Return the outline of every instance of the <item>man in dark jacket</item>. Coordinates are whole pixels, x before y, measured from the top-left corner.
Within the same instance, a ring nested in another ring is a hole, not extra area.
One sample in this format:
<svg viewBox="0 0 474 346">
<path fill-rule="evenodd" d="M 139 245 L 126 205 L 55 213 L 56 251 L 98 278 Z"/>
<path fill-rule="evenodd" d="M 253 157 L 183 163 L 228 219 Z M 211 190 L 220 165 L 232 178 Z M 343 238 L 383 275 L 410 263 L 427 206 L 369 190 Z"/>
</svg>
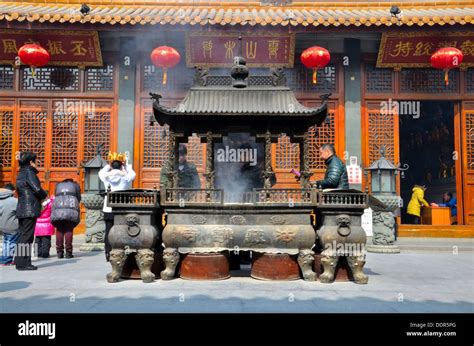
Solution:
<svg viewBox="0 0 474 346">
<path fill-rule="evenodd" d="M 325 160 L 326 167 L 327 166 L 324 179 L 315 182 L 315 185 L 324 189 L 349 189 L 348 178 L 346 168 L 343 162 L 336 156 L 334 146 L 331 144 L 323 144 L 320 148 L 320 157 Z"/>
<path fill-rule="evenodd" d="M 56 237 L 56 248 L 58 258 L 64 258 L 64 246 L 66 249 L 66 258 L 73 258 L 73 230 L 80 222 L 80 207 L 81 195 L 79 185 L 71 179 L 66 179 L 56 185 L 55 198 L 52 206 L 51 223 L 57 228 Z"/>
<path fill-rule="evenodd" d="M 186 145 L 180 144 L 179 151 L 178 176 L 178 188 L 185 188 L 200 189 L 201 185 L 196 167 L 193 163 L 187 161 L 187 150 Z M 161 169 L 160 178 L 160 185 L 166 187 L 170 186 L 169 185 L 168 171 L 166 165 Z"/>
<path fill-rule="evenodd" d="M 15 262 L 17 270 L 35 270 L 38 268 L 32 265 L 31 260 L 31 245 L 34 239 L 34 231 L 37 217 L 41 214 L 41 201 L 47 197 L 47 193 L 42 189 L 39 178 L 37 177 L 38 171 L 35 164 L 36 160 L 36 153 L 28 152 L 21 153 L 19 162 L 20 168 L 16 181 L 18 197 L 18 204 L 16 214 L 19 221 L 19 237 Z"/>
</svg>

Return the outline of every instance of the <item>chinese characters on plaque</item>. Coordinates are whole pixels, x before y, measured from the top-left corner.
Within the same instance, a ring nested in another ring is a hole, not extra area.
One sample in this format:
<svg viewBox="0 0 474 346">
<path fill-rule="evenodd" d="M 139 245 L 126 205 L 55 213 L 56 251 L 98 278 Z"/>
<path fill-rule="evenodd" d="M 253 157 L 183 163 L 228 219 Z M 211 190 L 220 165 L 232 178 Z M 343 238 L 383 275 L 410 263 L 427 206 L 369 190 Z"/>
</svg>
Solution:
<svg viewBox="0 0 474 346">
<path fill-rule="evenodd" d="M 25 44 L 32 43 L 38 43 L 50 53 L 51 59 L 48 65 L 51 66 L 103 66 L 102 58 L 98 33 L 95 31 L 76 31 L 56 30 L 40 31 L 0 29 L 0 64 L 14 64 L 17 59 L 18 49 Z"/>
<path fill-rule="evenodd" d="M 429 33 L 425 32 L 412 32 L 408 33 L 383 33 L 378 55 L 377 68 L 408 68 L 431 67 L 430 60 L 431 55 L 437 50 L 444 47 L 453 47 L 459 49 L 463 52 L 464 58 L 460 67 L 470 67 L 474 66 L 474 33 L 468 32 Z"/>
<path fill-rule="evenodd" d="M 293 67 L 295 38 L 294 34 L 284 33 L 279 34 L 273 33 L 259 33 L 254 35 L 250 34 L 245 35 L 237 33 L 209 32 L 192 32 L 186 34 L 186 62 L 188 67 L 200 66 L 213 67 L 227 67 L 232 65 L 234 57 L 240 54 L 245 58 L 249 67 Z M 243 40 L 239 41 L 240 34 Z"/>
</svg>

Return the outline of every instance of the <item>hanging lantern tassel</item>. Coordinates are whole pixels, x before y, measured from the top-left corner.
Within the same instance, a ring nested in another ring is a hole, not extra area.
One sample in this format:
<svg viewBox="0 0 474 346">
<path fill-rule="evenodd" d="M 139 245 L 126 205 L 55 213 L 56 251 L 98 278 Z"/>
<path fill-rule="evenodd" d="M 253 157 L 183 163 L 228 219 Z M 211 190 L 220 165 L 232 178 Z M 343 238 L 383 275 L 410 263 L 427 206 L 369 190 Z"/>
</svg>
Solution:
<svg viewBox="0 0 474 346">
<path fill-rule="evenodd" d="M 312 78 L 312 82 L 313 84 L 317 84 L 317 68 L 314 68 L 313 71 Z"/>
<path fill-rule="evenodd" d="M 31 69 L 32 77 L 35 78 L 35 66 L 33 65 L 32 64 Z"/>
<path fill-rule="evenodd" d="M 445 71 L 444 79 L 446 87 L 447 86 L 449 85 L 449 69 L 445 69 L 444 71 Z"/>
<path fill-rule="evenodd" d="M 163 68 L 163 71 L 162 84 L 165 85 L 167 84 L 167 69 L 165 68 Z"/>
</svg>

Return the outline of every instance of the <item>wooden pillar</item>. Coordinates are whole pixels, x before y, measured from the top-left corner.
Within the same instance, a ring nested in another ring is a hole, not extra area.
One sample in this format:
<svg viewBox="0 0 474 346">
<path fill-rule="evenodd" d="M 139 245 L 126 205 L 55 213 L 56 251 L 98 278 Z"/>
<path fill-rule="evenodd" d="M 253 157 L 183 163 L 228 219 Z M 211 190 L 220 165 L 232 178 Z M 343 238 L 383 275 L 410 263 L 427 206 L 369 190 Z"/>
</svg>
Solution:
<svg viewBox="0 0 474 346">
<path fill-rule="evenodd" d="M 206 179 L 206 189 L 214 189 L 214 180 L 215 176 L 214 165 L 214 140 L 212 132 L 208 131 L 206 135 L 206 170 L 204 174 L 204 175 Z"/>
<path fill-rule="evenodd" d="M 168 139 L 168 159 L 166 163 L 167 167 L 168 184 L 167 188 L 178 188 L 178 175 L 176 169 L 178 162 L 178 157 L 176 154 L 179 148 L 179 143 L 177 140 L 176 135 L 173 130 L 170 129 Z"/>
<path fill-rule="evenodd" d="M 264 141 L 265 151 L 265 169 L 263 174 L 264 180 L 264 188 L 266 189 L 270 189 L 272 185 L 272 179 L 275 174 L 272 169 L 271 164 L 272 143 L 271 140 L 271 133 L 267 130 L 264 137 L 265 143 Z"/>
<path fill-rule="evenodd" d="M 313 174 L 310 170 L 309 163 L 310 140 L 308 131 L 306 131 L 303 136 L 303 139 L 299 146 L 300 152 L 300 171 L 301 175 L 300 180 L 300 184 L 302 189 L 306 189 L 311 187 L 310 178 Z"/>
</svg>

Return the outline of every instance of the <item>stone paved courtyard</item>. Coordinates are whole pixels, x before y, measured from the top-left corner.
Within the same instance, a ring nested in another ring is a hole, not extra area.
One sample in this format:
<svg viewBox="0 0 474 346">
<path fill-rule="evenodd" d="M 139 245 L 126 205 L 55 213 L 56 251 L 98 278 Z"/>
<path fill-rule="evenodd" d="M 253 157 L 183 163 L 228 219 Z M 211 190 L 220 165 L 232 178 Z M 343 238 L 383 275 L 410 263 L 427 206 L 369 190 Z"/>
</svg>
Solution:
<svg viewBox="0 0 474 346">
<path fill-rule="evenodd" d="M 474 312 L 474 255 L 472 239 L 431 240 L 428 245 L 420 239 L 400 239 L 402 253 L 389 255 L 368 253 L 367 257 L 366 272 L 369 276 L 369 285 L 359 285 L 349 282 L 326 284 L 305 281 L 273 282 L 260 281 L 250 278 L 248 266 L 237 272 L 232 272 L 233 278 L 224 281 L 200 282 L 177 279 L 170 281 L 157 280 L 153 283 L 145 284 L 138 280 L 128 280 L 113 284 L 106 283 L 105 277 L 110 268 L 102 252 L 75 252 L 75 259 L 56 259 L 54 249 L 50 259 L 36 259 L 32 262 L 40 268 L 33 272 L 18 272 L 12 267 L 0 267 L 0 312 L 28 313 L 33 312 L 277 312 Z M 75 237 L 76 249 L 83 240 L 82 236 Z M 450 249 L 456 245 L 456 252 Z"/>
</svg>

